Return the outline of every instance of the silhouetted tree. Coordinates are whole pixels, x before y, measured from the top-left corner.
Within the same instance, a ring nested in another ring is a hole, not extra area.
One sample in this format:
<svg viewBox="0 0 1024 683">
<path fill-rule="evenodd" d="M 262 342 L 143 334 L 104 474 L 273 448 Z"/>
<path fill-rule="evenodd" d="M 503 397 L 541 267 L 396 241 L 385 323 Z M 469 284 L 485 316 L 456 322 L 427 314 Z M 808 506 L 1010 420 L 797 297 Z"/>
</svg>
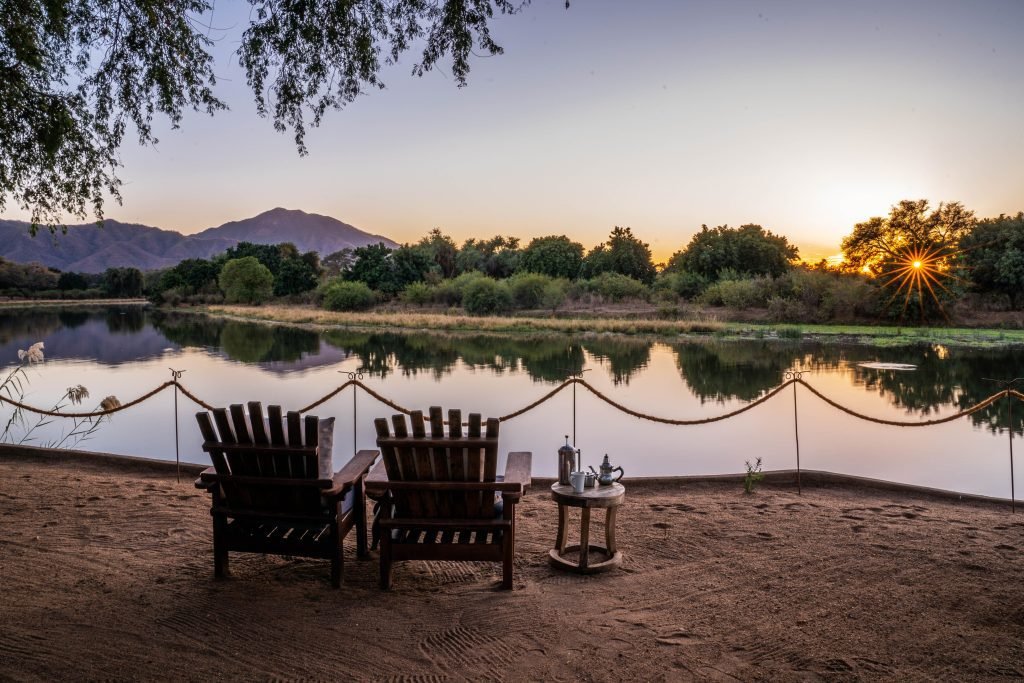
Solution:
<svg viewBox="0 0 1024 683">
<path fill-rule="evenodd" d="M 99 220 L 107 194 L 120 201 L 119 149 L 129 124 L 142 145 L 156 143 L 152 128 L 154 114 L 165 115 L 176 128 L 189 108 L 212 114 L 226 106 L 214 93 L 216 82 L 209 33 L 211 0 L 21 0 L 0 3 L 0 104 L 0 212 L 10 199 L 32 214 L 33 231 L 41 223 L 59 225 L 64 212 L 83 217 L 91 210 Z M 316 127 L 328 110 L 341 108 L 362 93 L 381 87 L 380 70 L 414 46 L 422 51 L 412 71 L 417 76 L 431 70 L 438 61 L 450 58 L 450 71 L 457 86 L 466 85 L 471 54 L 496 55 L 503 51 L 490 36 L 489 23 L 495 13 L 514 14 L 524 3 L 517 0 L 464 0 L 457 2 L 354 0 L 341 8 L 335 3 L 283 3 L 272 0 L 252 0 L 251 21 L 240 37 L 237 54 L 260 115 L 270 117 L 277 131 L 292 130 L 299 153 L 303 154 L 308 111 Z"/>
<path fill-rule="evenodd" d="M 724 270 L 753 275 L 767 275 L 776 277 L 784 273 L 798 257 L 797 247 L 791 245 L 785 237 L 773 233 L 756 224 L 749 224 L 736 228 L 730 228 L 726 225 L 710 229 L 705 225 L 693 237 L 686 247 L 672 255 L 664 269 L 665 273 L 691 273 L 711 281 L 716 281 Z"/>
<path fill-rule="evenodd" d="M 608 242 L 599 244 L 590 251 L 584 260 L 582 270 L 585 277 L 591 278 L 606 272 L 618 273 L 649 285 L 655 280 L 656 272 L 651 256 L 649 245 L 636 238 L 629 227 L 624 228 L 616 226 L 610 234 Z"/>
<path fill-rule="evenodd" d="M 581 243 L 571 241 L 567 236 L 549 236 L 532 239 L 523 251 L 519 261 L 519 268 L 524 271 L 542 274 L 558 278 L 575 279 L 579 277 L 583 260 L 584 249 Z"/>
<path fill-rule="evenodd" d="M 961 239 L 959 246 L 969 279 L 976 291 L 1006 295 L 1012 308 L 1019 309 L 1024 303 L 1024 211 L 1012 217 L 1004 216 L 982 221 Z"/>
</svg>

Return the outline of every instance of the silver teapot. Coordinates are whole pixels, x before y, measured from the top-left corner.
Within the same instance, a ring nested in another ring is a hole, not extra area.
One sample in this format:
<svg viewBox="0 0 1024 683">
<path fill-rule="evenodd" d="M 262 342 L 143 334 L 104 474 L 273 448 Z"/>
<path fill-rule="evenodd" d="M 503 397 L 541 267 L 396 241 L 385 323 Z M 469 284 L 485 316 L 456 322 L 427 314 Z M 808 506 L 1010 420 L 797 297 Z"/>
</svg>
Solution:
<svg viewBox="0 0 1024 683">
<path fill-rule="evenodd" d="M 605 454 L 603 461 L 600 466 L 600 473 L 596 472 L 592 466 L 590 466 L 590 471 L 597 475 L 599 485 L 606 486 L 619 481 L 625 473 L 621 466 L 615 467 L 611 465 L 608 454 Z M 614 478 L 613 473 L 619 471 L 619 476 Z"/>
</svg>

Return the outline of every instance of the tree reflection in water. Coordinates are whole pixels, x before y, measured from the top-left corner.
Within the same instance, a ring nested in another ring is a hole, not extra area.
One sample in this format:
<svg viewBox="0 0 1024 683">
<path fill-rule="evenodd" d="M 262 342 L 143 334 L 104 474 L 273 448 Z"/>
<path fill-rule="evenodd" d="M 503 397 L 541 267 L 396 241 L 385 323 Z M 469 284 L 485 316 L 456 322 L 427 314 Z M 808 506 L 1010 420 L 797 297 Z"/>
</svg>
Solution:
<svg viewBox="0 0 1024 683">
<path fill-rule="evenodd" d="M 614 385 L 626 384 L 649 367 L 656 342 L 629 337 L 605 335 L 570 336 L 557 334 L 511 335 L 484 333 L 443 333 L 337 329 L 321 332 L 299 328 L 215 319 L 199 315 L 125 306 L 33 310 L 13 309 L 0 313 L 0 349 L 12 359 L 16 349 L 49 338 L 70 358 L 89 357 L 108 362 L 128 362 L 152 356 L 166 347 L 154 330 L 173 344 L 219 352 L 240 363 L 281 363 L 285 372 L 300 361 L 320 365 L 339 361 L 324 352 L 323 343 L 357 358 L 360 372 L 380 378 L 396 373 L 413 377 L 423 372 L 437 381 L 455 372 L 459 364 L 501 375 L 524 373 L 536 382 L 555 384 L 584 369 L 589 357 L 607 371 Z M 701 402 L 753 401 L 783 382 L 787 369 L 812 371 L 803 378 L 814 385 L 814 372 L 847 374 L 852 384 L 878 395 L 913 419 L 966 408 L 999 391 L 1000 386 L 983 378 L 1007 379 L 1024 375 L 1024 355 L 1011 348 L 972 349 L 925 345 L 886 348 L 826 343 L 708 340 L 668 344 L 683 382 Z M 1000 401 L 970 417 L 974 425 L 997 433 L 1007 430 L 1006 402 Z M 908 372 L 860 367 L 864 361 L 913 364 L 917 369 Z M 1013 410 L 1013 429 L 1016 434 L 1024 434 L 1024 408 Z"/>
</svg>

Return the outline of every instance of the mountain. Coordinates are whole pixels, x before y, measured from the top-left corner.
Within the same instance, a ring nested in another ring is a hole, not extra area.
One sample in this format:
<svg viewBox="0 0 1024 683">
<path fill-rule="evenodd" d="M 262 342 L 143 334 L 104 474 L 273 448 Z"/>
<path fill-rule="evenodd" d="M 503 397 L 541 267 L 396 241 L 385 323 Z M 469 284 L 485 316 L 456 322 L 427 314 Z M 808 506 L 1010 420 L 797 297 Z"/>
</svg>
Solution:
<svg viewBox="0 0 1024 683">
<path fill-rule="evenodd" d="M 136 267 L 144 271 L 172 266 L 187 258 L 209 258 L 243 241 L 264 244 L 291 242 L 302 252 L 317 251 L 323 256 L 345 248 L 354 248 L 382 242 L 392 248 L 399 245 L 388 238 L 368 233 L 331 217 L 280 208 L 276 208 L 248 219 L 234 221 L 187 236 L 174 231 L 105 219 L 102 229 L 94 223 L 69 226 L 67 234 L 52 235 L 44 230 L 31 238 L 28 222 L 0 220 L 0 257 L 20 263 L 37 262 L 64 271 L 101 272 L 111 267 Z"/>
</svg>

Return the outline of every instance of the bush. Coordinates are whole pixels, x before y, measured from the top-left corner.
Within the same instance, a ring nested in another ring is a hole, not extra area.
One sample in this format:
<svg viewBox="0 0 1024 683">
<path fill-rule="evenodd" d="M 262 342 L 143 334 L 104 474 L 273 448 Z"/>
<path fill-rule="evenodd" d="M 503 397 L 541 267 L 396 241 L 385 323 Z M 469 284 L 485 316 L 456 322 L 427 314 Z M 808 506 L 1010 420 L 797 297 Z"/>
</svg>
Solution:
<svg viewBox="0 0 1024 683">
<path fill-rule="evenodd" d="M 701 275 L 687 271 L 679 271 L 677 272 L 667 272 L 660 275 L 655 283 L 654 288 L 659 291 L 667 291 L 689 300 L 699 296 L 708 286 L 708 280 Z"/>
<path fill-rule="evenodd" d="M 520 273 L 508 279 L 507 283 L 515 306 L 521 309 L 535 309 L 541 307 L 544 303 L 545 290 L 554 279 L 546 275 L 535 273 Z"/>
<path fill-rule="evenodd" d="M 612 272 L 605 272 L 591 279 L 584 284 L 585 289 L 601 296 L 606 300 L 615 302 L 627 299 L 646 299 L 649 291 L 646 285 L 639 281 L 621 274 Z"/>
<path fill-rule="evenodd" d="M 415 305 L 425 305 L 433 302 L 436 288 L 421 282 L 415 282 L 407 286 L 401 294 L 401 298 L 404 302 Z"/>
<path fill-rule="evenodd" d="M 766 307 L 772 294 L 772 280 L 764 276 L 758 276 L 750 279 L 721 280 L 709 286 L 700 297 L 701 303 L 727 307 L 741 310 L 756 307 Z"/>
<path fill-rule="evenodd" d="M 374 292 L 365 283 L 356 281 L 351 282 L 337 280 L 330 282 L 323 290 L 323 307 L 332 311 L 343 311 L 364 310 L 372 306 L 376 298 Z"/>
<path fill-rule="evenodd" d="M 219 286 L 224 291 L 226 302 L 231 303 L 240 303 L 259 304 L 267 300 L 273 293 L 273 274 L 253 256 L 247 256 L 242 258 L 229 260 L 223 267 L 219 276 Z"/>
<path fill-rule="evenodd" d="M 472 315 L 485 315 L 502 313 L 512 309 L 512 297 L 507 285 L 485 276 L 479 276 L 466 285 L 462 298 L 463 308 Z"/>
</svg>

